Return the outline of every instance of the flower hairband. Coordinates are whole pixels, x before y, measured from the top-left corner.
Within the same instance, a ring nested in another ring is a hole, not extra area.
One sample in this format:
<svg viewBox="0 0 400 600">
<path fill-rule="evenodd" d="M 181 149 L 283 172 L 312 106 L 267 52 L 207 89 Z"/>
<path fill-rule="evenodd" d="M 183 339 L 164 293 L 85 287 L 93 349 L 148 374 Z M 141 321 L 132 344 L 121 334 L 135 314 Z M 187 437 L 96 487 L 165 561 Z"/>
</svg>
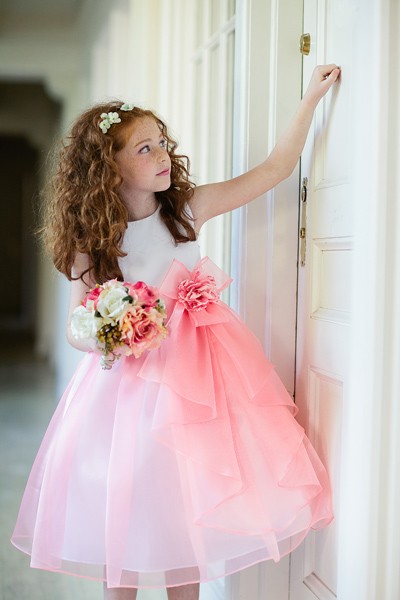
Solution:
<svg viewBox="0 0 400 600">
<path fill-rule="evenodd" d="M 100 116 L 102 120 L 100 121 L 99 126 L 103 133 L 106 134 L 111 125 L 115 123 L 120 123 L 121 119 L 118 112 L 111 112 L 113 111 L 107 113 L 103 112 Z M 135 108 L 133 104 L 124 103 L 120 108 L 120 110 L 125 111 L 130 111 Z"/>
</svg>

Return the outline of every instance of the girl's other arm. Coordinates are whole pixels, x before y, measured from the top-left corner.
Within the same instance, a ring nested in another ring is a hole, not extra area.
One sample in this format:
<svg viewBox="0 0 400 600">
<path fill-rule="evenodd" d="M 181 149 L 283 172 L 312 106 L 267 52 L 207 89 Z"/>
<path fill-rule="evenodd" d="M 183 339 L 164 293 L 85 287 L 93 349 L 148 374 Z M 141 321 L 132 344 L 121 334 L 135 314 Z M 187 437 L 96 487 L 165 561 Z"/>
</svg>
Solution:
<svg viewBox="0 0 400 600">
<path fill-rule="evenodd" d="M 210 218 L 244 205 L 274 187 L 280 182 L 290 176 L 296 165 L 302 152 L 313 117 L 314 111 L 319 101 L 327 92 L 340 75 L 340 68 L 333 64 L 316 67 L 314 71 L 307 90 L 293 119 L 266 160 L 261 164 L 240 176 L 228 181 L 196 187 L 191 203 L 191 208 L 195 219 L 197 231 Z"/>
<path fill-rule="evenodd" d="M 83 351 L 90 351 L 94 349 L 89 343 L 82 340 L 78 340 L 73 337 L 71 331 L 71 316 L 74 309 L 80 305 L 86 294 L 96 284 L 92 284 L 88 273 L 84 277 L 88 284 L 84 283 L 81 279 L 75 279 L 71 280 L 69 309 L 67 323 L 67 339 L 70 344 L 77 349 Z M 86 254 L 77 254 L 75 260 L 73 268 L 71 273 L 73 278 L 78 277 L 89 267 L 89 260 Z"/>
</svg>

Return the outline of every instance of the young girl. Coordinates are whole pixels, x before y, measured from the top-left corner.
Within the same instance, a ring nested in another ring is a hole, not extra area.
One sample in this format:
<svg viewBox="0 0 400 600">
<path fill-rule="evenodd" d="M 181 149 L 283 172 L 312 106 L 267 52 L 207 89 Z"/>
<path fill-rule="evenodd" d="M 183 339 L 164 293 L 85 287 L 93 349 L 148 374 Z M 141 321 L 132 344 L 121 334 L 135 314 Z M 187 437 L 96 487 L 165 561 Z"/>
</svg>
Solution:
<svg viewBox="0 0 400 600">
<path fill-rule="evenodd" d="M 265 162 L 231 181 L 196 187 L 190 182 L 186 158 L 175 153 L 176 146 L 163 123 L 154 113 L 117 102 L 96 106 L 78 118 L 62 151 L 43 230 L 56 267 L 72 281 L 68 338 L 72 345 L 86 352 L 52 419 L 29 478 L 12 541 L 16 547 L 31 555 L 31 567 L 79 575 L 103 581 L 105 598 L 135 599 L 138 588 L 167 587 L 169 599 L 196 600 L 200 582 L 214 579 L 268 559 L 278 560 L 297 546 L 311 528 L 325 527 L 332 519 L 329 484 L 324 468 L 294 417 L 296 408 L 255 338 L 218 296 L 231 280 L 208 259 L 200 260 L 197 236 L 205 221 L 252 201 L 290 175 L 302 151 L 316 105 L 340 75 L 336 65 L 317 67 L 292 123 Z M 123 356 L 108 371 L 101 368 L 100 357 L 89 342 L 75 340 L 70 327 L 71 314 L 95 285 L 114 279 L 133 282 L 142 281 L 157 288 L 167 307 L 168 336 L 159 347 L 137 357 Z"/>
</svg>

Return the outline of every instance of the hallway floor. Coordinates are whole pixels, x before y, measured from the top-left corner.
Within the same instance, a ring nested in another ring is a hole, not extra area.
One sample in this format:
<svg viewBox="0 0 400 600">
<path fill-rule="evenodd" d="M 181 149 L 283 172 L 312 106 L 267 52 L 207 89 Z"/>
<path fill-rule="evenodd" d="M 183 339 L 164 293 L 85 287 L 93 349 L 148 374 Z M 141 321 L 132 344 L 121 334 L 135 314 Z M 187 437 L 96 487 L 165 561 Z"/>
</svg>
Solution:
<svg viewBox="0 0 400 600">
<path fill-rule="evenodd" d="M 25 484 L 40 442 L 55 407 L 54 378 L 44 363 L 34 360 L 28 346 L 24 348 L 19 347 L 18 352 L 0 356 L 0 563 L 0 600 L 70 600 L 74 597 L 78 600 L 102 600 L 102 587 L 99 583 L 65 575 L 51 573 L 29 568 L 29 557 L 16 550 L 9 541 L 14 525 Z M 165 600 L 166 594 L 162 591 L 147 591 L 138 593 L 139 600 Z"/>
</svg>

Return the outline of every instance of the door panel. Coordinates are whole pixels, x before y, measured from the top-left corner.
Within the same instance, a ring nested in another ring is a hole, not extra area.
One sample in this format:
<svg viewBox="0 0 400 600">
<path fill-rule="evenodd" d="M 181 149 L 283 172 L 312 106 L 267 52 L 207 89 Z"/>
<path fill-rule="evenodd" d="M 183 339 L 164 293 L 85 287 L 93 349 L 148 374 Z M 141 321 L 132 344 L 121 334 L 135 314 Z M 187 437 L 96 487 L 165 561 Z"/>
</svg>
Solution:
<svg viewBox="0 0 400 600">
<path fill-rule="evenodd" d="M 351 165 L 348 139 L 350 111 L 348 77 L 352 53 L 352 21 L 351 4 L 342 0 L 304 0 L 304 33 L 311 33 L 311 53 L 303 58 L 303 90 L 307 84 L 315 65 L 334 62 L 342 66 L 342 80 L 334 86 L 318 107 L 301 163 L 301 180 L 308 179 L 307 203 L 301 209 L 306 211 L 306 243 L 305 266 L 299 266 L 298 285 L 298 323 L 296 357 L 296 402 L 300 408 L 299 419 L 329 472 L 333 491 L 335 519 L 330 526 L 319 532 L 312 532 L 301 546 L 291 556 L 290 600 L 332 600 L 337 597 L 338 534 L 340 521 L 338 510 L 341 490 L 340 481 L 341 451 L 343 432 L 343 407 L 346 395 L 351 299 L 352 234 L 350 173 Z"/>
</svg>

